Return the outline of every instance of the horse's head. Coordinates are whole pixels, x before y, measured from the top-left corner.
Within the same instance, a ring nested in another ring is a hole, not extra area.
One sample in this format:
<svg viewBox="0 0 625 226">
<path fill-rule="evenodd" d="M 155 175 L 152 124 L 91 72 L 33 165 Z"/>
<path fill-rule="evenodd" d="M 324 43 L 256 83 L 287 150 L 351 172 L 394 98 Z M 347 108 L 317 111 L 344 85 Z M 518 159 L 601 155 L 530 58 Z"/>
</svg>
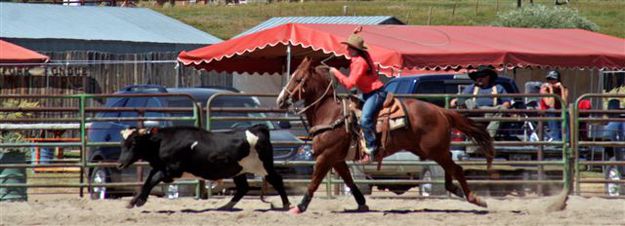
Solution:
<svg viewBox="0 0 625 226">
<path fill-rule="evenodd" d="M 293 103 L 308 98 L 320 98 L 321 94 L 317 91 L 324 91 L 321 89 L 328 89 L 332 88 L 328 80 L 328 66 L 323 66 L 313 67 L 313 61 L 308 57 L 306 57 L 293 73 L 287 84 L 282 90 L 277 99 L 277 106 L 283 109 L 287 108 Z"/>
</svg>

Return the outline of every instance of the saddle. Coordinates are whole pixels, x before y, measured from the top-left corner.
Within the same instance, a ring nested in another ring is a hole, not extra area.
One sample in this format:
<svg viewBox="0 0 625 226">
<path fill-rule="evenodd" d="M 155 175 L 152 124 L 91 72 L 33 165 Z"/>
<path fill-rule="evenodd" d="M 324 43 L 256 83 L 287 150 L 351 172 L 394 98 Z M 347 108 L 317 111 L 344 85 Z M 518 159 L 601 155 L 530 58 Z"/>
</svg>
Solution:
<svg viewBox="0 0 625 226">
<path fill-rule="evenodd" d="M 391 131 L 406 128 L 409 124 L 405 107 L 402 102 L 391 93 L 388 93 L 382 107 L 378 113 L 376 121 L 376 134 L 380 143 L 378 154 L 383 156 L 387 145 L 391 139 L 390 135 Z M 350 112 L 347 118 L 348 123 L 345 125 L 354 125 L 359 123 L 362 115 L 361 108 L 363 104 L 363 100 L 354 95 L 350 95 L 347 99 L 348 111 L 343 112 Z M 356 128 L 357 134 L 358 134 L 357 139 L 353 139 L 357 144 L 359 152 L 354 155 L 354 159 L 358 159 L 364 151 L 365 145 L 365 141 L 359 126 L 351 126 L 351 128 Z"/>
</svg>

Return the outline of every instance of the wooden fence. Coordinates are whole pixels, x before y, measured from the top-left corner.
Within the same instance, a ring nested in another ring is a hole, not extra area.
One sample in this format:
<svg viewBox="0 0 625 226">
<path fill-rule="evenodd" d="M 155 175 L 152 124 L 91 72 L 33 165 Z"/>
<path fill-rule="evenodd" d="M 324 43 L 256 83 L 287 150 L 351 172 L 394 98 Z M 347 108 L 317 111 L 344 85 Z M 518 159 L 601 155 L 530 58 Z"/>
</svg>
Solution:
<svg viewBox="0 0 625 226">
<path fill-rule="evenodd" d="M 170 87 L 219 86 L 232 86 L 232 77 L 226 74 L 222 74 L 197 70 L 183 66 L 177 67 L 175 61 L 178 53 L 114 54 L 94 52 L 75 51 L 73 52 L 43 52 L 57 62 L 68 62 L 64 64 L 48 64 L 41 67 L 18 68 L 5 66 L 0 69 L 0 94 L 4 95 L 11 94 L 59 94 L 63 95 L 81 93 L 112 93 L 128 85 L 137 84 L 155 84 Z"/>
</svg>

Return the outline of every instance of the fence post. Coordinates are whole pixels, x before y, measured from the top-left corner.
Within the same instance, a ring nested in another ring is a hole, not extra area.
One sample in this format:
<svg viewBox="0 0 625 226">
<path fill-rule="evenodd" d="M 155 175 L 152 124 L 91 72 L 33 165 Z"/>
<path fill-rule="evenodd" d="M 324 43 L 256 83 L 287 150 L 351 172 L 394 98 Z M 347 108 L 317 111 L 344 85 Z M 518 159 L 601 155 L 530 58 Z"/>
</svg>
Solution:
<svg viewBox="0 0 625 226">
<path fill-rule="evenodd" d="M 478 15 L 479 1 L 480 0 L 476 0 L 475 10 L 475 14 Z"/>
<path fill-rule="evenodd" d="M 331 199 L 333 197 L 332 192 L 332 170 L 329 170 L 326 176 L 326 192 L 329 199 Z"/>
<path fill-rule="evenodd" d="M 570 109 L 571 120 L 569 124 L 571 125 L 570 133 L 571 139 L 570 143 L 571 145 L 571 150 L 573 154 L 573 166 L 574 175 L 573 179 L 574 187 L 569 188 L 573 188 L 574 194 L 579 195 L 580 191 L 580 186 L 579 179 L 580 181 L 579 160 L 579 151 L 578 147 L 579 137 L 579 120 L 578 101 L 575 101 L 571 107 L 570 105 L 571 111 Z"/>
<path fill-rule="evenodd" d="M 496 0 L 496 11 L 498 14 L 499 6 L 499 0 Z"/>
<path fill-rule="evenodd" d="M 458 3 L 454 2 L 452 10 L 452 18 L 455 14 L 455 12 L 457 4 Z"/>
<path fill-rule="evenodd" d="M 87 159 L 86 152 L 87 154 L 86 145 L 86 121 L 85 108 L 86 94 L 79 94 L 79 106 L 80 128 L 80 133 L 81 149 L 80 154 L 81 152 L 81 157 L 80 178 L 80 182 L 81 186 L 80 187 L 79 196 L 82 198 L 84 194 L 84 186 L 82 186 L 85 180 L 89 181 L 86 174 L 85 170 L 87 166 Z M 88 187 L 89 189 L 90 183 Z"/>
<path fill-rule="evenodd" d="M 432 11 L 433 7 L 431 5 L 429 8 L 427 23 L 427 25 L 431 25 Z"/>
</svg>

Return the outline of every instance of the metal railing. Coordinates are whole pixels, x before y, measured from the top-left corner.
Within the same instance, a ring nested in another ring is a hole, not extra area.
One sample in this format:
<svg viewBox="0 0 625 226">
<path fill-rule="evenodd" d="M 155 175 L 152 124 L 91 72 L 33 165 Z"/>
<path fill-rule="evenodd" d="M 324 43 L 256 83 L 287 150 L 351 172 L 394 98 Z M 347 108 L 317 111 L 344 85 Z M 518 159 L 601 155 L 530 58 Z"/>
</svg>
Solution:
<svg viewBox="0 0 625 226">
<path fill-rule="evenodd" d="M 587 140 L 587 137 L 580 137 L 582 129 L 581 127 L 582 123 L 590 123 L 625 122 L 625 118 L 617 118 L 603 117 L 606 115 L 612 115 L 621 114 L 625 115 L 625 110 L 603 110 L 581 109 L 578 107 L 581 101 L 593 98 L 599 98 L 604 100 L 610 98 L 625 98 L 625 94 L 584 94 L 577 99 L 573 108 L 572 115 L 572 142 L 573 152 L 575 156 L 575 195 L 582 195 L 581 184 L 590 183 L 600 183 L 607 187 L 610 184 L 625 184 L 625 179 L 616 180 L 606 179 L 582 179 L 581 175 L 581 171 L 582 166 L 592 167 L 593 166 L 602 166 L 602 172 L 608 166 L 616 166 L 625 167 L 625 160 L 609 161 L 605 161 L 605 151 L 602 156 L 603 161 L 596 161 L 593 159 L 583 161 L 580 157 L 580 147 L 586 147 L 592 150 L 592 147 L 611 148 L 617 149 L 622 148 L 621 152 L 625 152 L 625 139 L 605 141 L 605 140 L 596 141 L 592 140 Z M 625 137 L 625 131 L 621 131 L 620 137 Z M 617 156 L 619 150 L 613 150 L 615 156 Z M 591 132 L 604 132 L 599 130 L 590 131 Z M 601 117 L 590 117 L 598 114 Z M 621 191 L 621 197 L 625 191 Z M 585 117 L 580 115 L 585 113 Z"/>
<path fill-rule="evenodd" d="M 87 101 L 95 98 L 116 97 L 155 97 L 170 96 L 171 94 L 156 94 L 100 95 L 80 95 L 51 97 L 47 96 L 5 96 L 1 98 L 67 98 L 79 100 L 78 107 L 67 109 L 79 114 L 77 118 L 65 118 L 24 120 L 19 122 L 53 122 L 64 121 L 79 122 L 80 142 L 62 143 L 0 144 L 0 147 L 80 147 L 80 160 L 73 163 L 49 164 L 45 167 L 80 167 L 80 183 L 65 184 L 69 187 L 81 187 L 80 195 L 83 196 L 82 188 L 90 188 L 94 186 L 87 178 L 87 169 L 94 167 L 114 167 L 114 163 L 90 163 L 87 158 L 87 148 L 102 146 L 113 146 L 120 145 L 116 142 L 91 142 L 86 139 L 88 123 L 104 121 L 136 121 L 141 122 L 149 120 L 158 121 L 185 120 L 192 120 L 198 126 L 211 130 L 211 122 L 220 121 L 233 121 L 300 120 L 300 117 L 264 117 L 260 119 L 256 117 L 237 117 L 215 116 L 215 112 L 278 113 L 285 113 L 285 110 L 270 107 L 263 108 L 216 107 L 211 105 L 217 97 L 237 96 L 278 97 L 274 94 L 231 94 L 219 93 L 212 96 L 207 102 L 205 113 L 206 117 L 202 117 L 203 111 L 196 107 L 188 108 L 107 108 L 86 106 Z M 541 178 L 530 181 L 506 180 L 470 180 L 469 183 L 482 184 L 546 184 L 561 183 L 566 186 L 571 184 L 570 152 L 566 140 L 557 142 L 553 141 L 495 141 L 495 146 L 520 146 L 529 145 L 537 147 L 537 152 L 541 156 L 542 147 L 546 145 L 562 147 L 562 159 L 555 161 L 546 161 L 540 158 L 536 161 L 494 161 L 493 166 L 499 166 L 520 165 L 538 168 L 539 173 L 543 171 L 543 166 L 562 166 L 563 180 L 546 180 Z M 512 114 L 529 113 L 539 115 L 547 113 L 559 113 L 562 117 L 540 117 L 536 116 L 528 117 L 516 116 L 512 117 L 472 118 L 477 121 L 509 121 L 507 122 L 561 120 L 564 128 L 567 110 L 564 106 L 560 111 L 548 111 L 517 109 L 497 110 L 458 110 L 465 113 L 508 113 Z M 193 111 L 193 117 L 143 117 L 107 118 L 89 116 L 95 112 L 130 111 L 141 113 L 150 112 L 173 112 L 182 111 Z M 444 182 L 440 180 L 429 181 L 419 180 L 356 180 L 357 183 L 399 185 L 411 184 L 411 185 L 428 183 L 439 184 Z M 470 97 L 474 95 L 438 95 L 421 94 L 417 95 L 396 95 L 403 98 L 443 98 L 447 104 L 452 98 L 463 97 Z M 421 166 L 436 165 L 432 162 L 385 162 L 384 165 Z M 53 112 L 66 110 L 59 108 L 43 109 L 39 108 L 25 109 L 12 109 L 4 108 L 0 111 L 12 111 Z M 312 161 L 301 162 L 287 161 L 275 161 L 276 166 L 315 165 Z M 140 182 L 109 183 L 96 186 L 141 186 Z M 469 166 L 485 166 L 485 161 L 458 161 L 458 165 Z M 549 95 L 502 94 L 493 96 L 502 97 L 544 97 Z M 2 167 L 20 167 L 33 168 L 32 164 L 2 164 Z M 324 181 L 328 186 L 342 183 L 342 181 L 327 177 Z M 46 185 L 29 185 L 5 184 L 1 187 L 23 186 L 30 187 L 46 187 Z M 199 194 L 201 185 L 200 181 L 193 182 L 180 182 L 180 184 L 195 184 Z M 452 142 L 453 146 L 470 146 L 470 142 Z M 284 183 L 308 183 L 310 180 L 292 180 Z M 49 187 L 63 187 L 63 184 L 49 184 Z M 32 127 L 38 129 L 52 128 L 53 127 Z M 284 143 L 279 145 L 295 145 L 295 143 Z M 14 120 L 6 120 L 3 122 L 17 122 Z M 327 188 L 328 195 L 332 196 L 331 191 Z M 139 163 L 138 166 L 145 166 L 145 163 Z M 200 121 L 205 118 L 205 124 Z M 558 98 L 558 96 L 548 96 Z"/>
</svg>

